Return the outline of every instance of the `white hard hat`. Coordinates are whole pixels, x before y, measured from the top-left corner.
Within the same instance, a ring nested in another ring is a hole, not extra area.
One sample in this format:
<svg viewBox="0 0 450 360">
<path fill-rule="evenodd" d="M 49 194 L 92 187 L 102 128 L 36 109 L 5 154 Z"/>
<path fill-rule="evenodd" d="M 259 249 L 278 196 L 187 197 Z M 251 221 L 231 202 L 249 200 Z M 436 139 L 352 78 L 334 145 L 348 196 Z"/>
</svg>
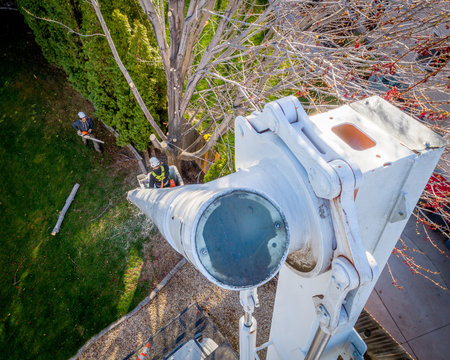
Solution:
<svg viewBox="0 0 450 360">
<path fill-rule="evenodd" d="M 79 112 L 78 115 L 79 118 L 81 119 L 87 116 L 86 115 L 84 112 Z"/>
<path fill-rule="evenodd" d="M 159 159 L 155 157 L 151 157 L 150 160 L 150 165 L 153 169 L 154 168 L 160 165 L 160 163 Z"/>
</svg>

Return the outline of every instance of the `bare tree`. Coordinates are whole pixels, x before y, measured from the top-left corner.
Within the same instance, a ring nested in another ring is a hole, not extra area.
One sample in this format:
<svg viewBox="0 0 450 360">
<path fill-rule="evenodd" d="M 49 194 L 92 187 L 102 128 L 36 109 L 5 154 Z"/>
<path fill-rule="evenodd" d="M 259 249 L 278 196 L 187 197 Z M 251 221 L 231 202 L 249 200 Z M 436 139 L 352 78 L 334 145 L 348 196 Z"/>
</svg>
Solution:
<svg viewBox="0 0 450 360">
<path fill-rule="evenodd" d="M 152 141 L 156 146 L 165 151 L 172 163 L 179 159 L 190 160 L 205 154 L 230 127 L 230 123 L 236 114 L 235 109 L 240 107 L 244 100 L 249 100 L 243 78 L 234 83 L 223 71 L 213 71 L 221 66 L 234 66 L 240 56 L 239 47 L 249 47 L 251 38 L 257 34 L 263 34 L 274 15 L 268 6 L 258 7 L 256 1 L 245 1 L 233 0 L 226 2 L 225 8 L 215 10 L 216 0 L 191 0 L 187 9 L 184 1 L 169 0 L 166 9 L 164 1 L 138 0 L 153 28 L 164 66 L 167 82 L 169 129 L 169 135 L 161 139 L 169 145 L 163 149 L 158 141 Z M 188 144 L 182 140 L 195 129 L 207 137 L 200 137 Z M 198 144 L 203 139 L 208 139 L 200 148 Z"/>
<path fill-rule="evenodd" d="M 152 137 L 153 144 L 167 155 L 169 162 L 178 164 L 181 159 L 190 160 L 203 155 L 228 131 L 235 116 L 254 110 L 260 110 L 263 103 L 294 92 L 310 113 L 331 108 L 375 94 L 383 97 L 419 119 L 444 136 L 448 135 L 449 75 L 448 61 L 450 56 L 447 20 L 450 7 L 446 1 L 422 0 L 304 0 L 300 1 L 274 0 L 262 5 L 257 0 L 217 2 L 213 0 L 191 0 L 188 6 L 182 0 L 139 0 L 140 5 L 153 28 L 164 68 L 167 82 L 168 114 L 168 133 L 164 133 L 154 122 L 144 105 L 143 109 L 157 136 Z M 440 197 L 438 212 L 448 221 L 448 199 Z M 106 35 L 110 39 L 96 0 L 92 0 Z M 202 135 L 192 141 L 185 141 L 194 130 Z M 136 96 L 137 90 L 131 80 L 126 78 Z M 445 175 L 449 168 L 445 161 L 441 163 Z M 444 234 L 449 234 L 448 225 L 444 225 Z"/>
<path fill-rule="evenodd" d="M 179 165 L 181 160 L 192 160 L 204 154 L 215 144 L 219 137 L 230 129 L 230 123 L 236 114 L 228 109 L 237 108 L 246 96 L 245 87 L 235 83 L 240 91 L 234 93 L 228 92 L 226 97 L 218 96 L 221 88 L 206 79 L 210 68 L 214 68 L 214 63 L 233 63 L 234 46 L 245 42 L 257 33 L 266 28 L 257 24 L 264 23 L 269 14 L 268 7 L 263 7 L 253 23 L 246 22 L 250 16 L 254 18 L 255 4 L 235 0 L 229 1 L 221 13 L 214 13 L 215 0 L 195 0 L 190 2 L 185 15 L 185 1 L 169 1 L 166 15 L 164 1 L 157 2 L 146 0 L 139 1 L 153 28 L 165 71 L 167 83 L 168 113 L 168 133 L 164 134 L 146 107 L 126 68 L 121 61 L 103 17 L 97 0 L 91 0 L 115 59 L 145 115 L 158 136 L 150 137 L 154 146 L 165 153 L 171 163 Z M 197 136 L 190 144 L 182 141 L 193 130 L 199 130 L 209 136 Z M 205 86 L 211 88 L 213 95 L 197 90 L 203 80 Z M 167 15 L 169 36 L 166 32 L 166 17 Z M 222 79 L 224 75 L 210 74 Z M 200 121 L 193 120 L 198 116 L 202 117 Z M 194 97 L 196 102 L 191 102 Z"/>
<path fill-rule="evenodd" d="M 175 163 L 182 159 L 188 160 L 205 154 L 230 127 L 231 120 L 239 113 L 260 108 L 262 102 L 293 92 L 303 99 L 306 108 L 317 111 L 378 93 L 412 113 L 426 119 L 444 117 L 443 104 L 449 101 L 445 96 L 448 84 L 448 37 L 445 22 L 448 12 L 444 1 L 346 0 L 322 1 L 271 1 L 266 5 L 258 5 L 258 1 L 230 0 L 220 8 L 214 0 L 191 0 L 187 9 L 184 1 L 138 0 L 153 28 L 167 79 L 168 116 L 168 134 L 164 134 L 146 114 L 160 141 L 153 137 L 153 144 L 166 153 L 170 161 Z M 195 143 L 183 143 L 183 139 L 194 129 L 207 136 L 198 138 Z M 199 149 L 194 152 L 194 146 L 204 138 L 209 140 Z M 445 131 L 440 124 L 433 123 L 437 130 Z M 95 9 L 99 13 L 97 0 L 92 0 Z"/>
<path fill-rule="evenodd" d="M 223 8 L 218 8 L 213 0 L 192 0 L 186 10 L 184 1 L 168 1 L 138 0 L 154 30 L 166 74 L 169 110 L 169 134 L 160 138 L 168 145 L 165 149 L 171 159 L 187 159 L 204 154 L 230 128 L 230 122 L 237 113 L 260 108 L 260 103 L 293 91 L 303 99 L 307 108 L 317 111 L 374 94 L 380 94 L 415 115 L 442 117 L 442 103 L 433 95 L 446 93 L 448 81 L 448 36 L 438 31 L 446 30 L 444 21 L 448 14 L 443 1 L 389 1 L 385 0 L 327 1 L 271 1 L 269 5 L 258 5 L 257 1 L 229 0 Z M 195 129 L 208 136 L 209 140 L 200 150 L 192 151 L 193 144 L 182 144 L 183 137 Z M 439 123 L 438 130 L 445 131 Z"/>
</svg>

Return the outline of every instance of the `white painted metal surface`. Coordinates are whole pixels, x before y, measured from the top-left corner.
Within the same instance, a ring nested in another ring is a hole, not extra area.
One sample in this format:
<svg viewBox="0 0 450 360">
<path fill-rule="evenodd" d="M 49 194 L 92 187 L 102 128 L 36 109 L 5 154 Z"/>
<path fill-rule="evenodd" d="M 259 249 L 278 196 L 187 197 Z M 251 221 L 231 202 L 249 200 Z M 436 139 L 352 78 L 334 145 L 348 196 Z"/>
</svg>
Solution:
<svg viewBox="0 0 450 360">
<path fill-rule="evenodd" d="M 150 217 L 169 243 L 195 266 L 212 282 L 227 289 L 240 290 L 257 286 L 270 280 L 279 270 L 287 255 L 289 247 L 289 229 L 283 212 L 277 203 L 268 194 L 250 187 L 251 178 L 246 175 L 234 174 L 228 178 L 203 185 L 188 185 L 171 189 L 136 189 L 128 193 L 128 198 Z M 233 212 L 233 205 L 237 206 Z"/>
<path fill-rule="evenodd" d="M 252 315 L 256 307 L 259 307 L 259 301 L 256 288 L 253 289 L 240 291 L 240 302 L 244 311 L 244 316 L 241 317 L 239 321 L 239 344 L 240 360 L 255 360 L 257 329 L 257 321 Z"/>
<path fill-rule="evenodd" d="M 256 341 L 257 329 L 257 322 L 255 318 L 250 315 L 250 324 L 246 325 L 245 316 L 241 317 L 239 321 L 239 360 L 254 360 L 255 358 Z"/>
</svg>

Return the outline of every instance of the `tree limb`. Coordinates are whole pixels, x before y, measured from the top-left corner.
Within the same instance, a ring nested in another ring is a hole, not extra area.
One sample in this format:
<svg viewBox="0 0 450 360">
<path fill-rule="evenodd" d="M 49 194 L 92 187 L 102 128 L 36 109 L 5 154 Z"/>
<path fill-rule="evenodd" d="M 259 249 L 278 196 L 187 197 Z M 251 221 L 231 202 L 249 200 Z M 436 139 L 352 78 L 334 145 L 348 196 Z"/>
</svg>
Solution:
<svg viewBox="0 0 450 360">
<path fill-rule="evenodd" d="M 73 33 L 81 37 L 86 37 L 101 36 L 105 37 L 105 35 L 103 34 L 98 33 L 92 34 L 82 34 L 72 29 L 66 25 L 61 22 L 54 20 L 37 16 L 33 14 L 26 9 L 22 7 L 22 8 L 26 13 L 35 18 L 41 20 L 53 23 L 55 23 L 69 30 L 70 33 Z"/>
<path fill-rule="evenodd" d="M 159 49 L 166 75 L 166 79 L 169 75 L 170 71 L 169 46 L 166 39 L 166 34 L 164 16 L 164 6 L 162 0 L 160 2 L 160 9 L 158 14 L 156 10 L 152 0 L 138 0 L 141 6 L 149 21 L 153 28 L 155 36 Z"/>
</svg>

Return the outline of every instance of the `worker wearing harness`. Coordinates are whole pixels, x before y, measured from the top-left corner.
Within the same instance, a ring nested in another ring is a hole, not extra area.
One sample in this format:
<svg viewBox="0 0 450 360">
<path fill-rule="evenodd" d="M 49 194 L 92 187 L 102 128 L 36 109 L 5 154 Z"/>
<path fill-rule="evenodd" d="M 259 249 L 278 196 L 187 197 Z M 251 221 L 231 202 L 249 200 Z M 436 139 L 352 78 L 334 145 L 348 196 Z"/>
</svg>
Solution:
<svg viewBox="0 0 450 360">
<path fill-rule="evenodd" d="M 150 166 L 152 167 L 152 171 L 149 175 L 149 188 L 161 188 L 170 186 L 169 173 L 169 167 L 166 163 L 162 164 L 155 156 L 150 159 Z"/>
<path fill-rule="evenodd" d="M 91 135 L 93 130 L 94 124 L 91 118 L 87 117 L 85 113 L 83 112 L 79 112 L 78 115 L 79 119 L 72 124 L 72 125 L 77 132 L 78 135 L 82 138 L 84 145 L 87 145 L 87 139 L 82 135 Z M 98 152 L 101 152 L 100 144 L 94 141 L 93 140 L 95 150 Z"/>
</svg>

